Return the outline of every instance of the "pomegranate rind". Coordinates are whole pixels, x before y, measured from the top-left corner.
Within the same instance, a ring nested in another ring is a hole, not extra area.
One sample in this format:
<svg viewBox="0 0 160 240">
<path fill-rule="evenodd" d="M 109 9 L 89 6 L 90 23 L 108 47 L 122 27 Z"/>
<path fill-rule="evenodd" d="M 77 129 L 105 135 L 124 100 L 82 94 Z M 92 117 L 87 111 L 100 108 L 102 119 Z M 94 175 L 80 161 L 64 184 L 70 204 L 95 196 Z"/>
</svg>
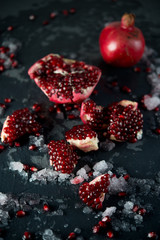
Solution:
<svg viewBox="0 0 160 240">
<path fill-rule="evenodd" d="M 99 141 L 97 137 L 98 136 L 91 138 L 88 137 L 84 140 L 68 140 L 66 139 L 70 144 L 71 145 L 76 147 L 81 150 L 85 152 L 95 151 L 98 150 L 98 143 Z"/>
<path fill-rule="evenodd" d="M 39 83 L 40 78 L 39 76 L 37 77 L 34 76 L 34 72 L 42 67 L 38 60 L 34 65 L 29 68 L 28 73 L 31 79 L 33 79 L 37 85 L 44 93 L 49 99 L 51 101 L 59 104 L 70 103 L 78 103 L 83 101 L 90 96 L 100 79 L 101 75 L 101 70 L 97 67 L 90 65 L 86 65 L 85 63 L 85 66 L 89 68 L 93 68 L 98 70 L 98 74 L 97 76 L 96 83 L 92 86 L 90 86 L 84 89 L 82 87 L 80 91 L 76 91 L 76 90 L 73 85 L 72 87 L 72 98 L 66 98 L 59 94 L 59 89 L 54 89 L 54 94 L 53 92 L 51 96 L 49 96 L 45 89 L 42 88 L 40 82 Z M 61 56 L 60 55 L 51 53 L 41 59 L 42 60 L 45 62 L 49 60 L 52 56 L 55 57 L 61 58 Z M 69 65 L 76 62 L 75 60 L 74 60 L 63 58 L 63 62 Z M 51 88 L 50 91 L 52 90 Z"/>
</svg>

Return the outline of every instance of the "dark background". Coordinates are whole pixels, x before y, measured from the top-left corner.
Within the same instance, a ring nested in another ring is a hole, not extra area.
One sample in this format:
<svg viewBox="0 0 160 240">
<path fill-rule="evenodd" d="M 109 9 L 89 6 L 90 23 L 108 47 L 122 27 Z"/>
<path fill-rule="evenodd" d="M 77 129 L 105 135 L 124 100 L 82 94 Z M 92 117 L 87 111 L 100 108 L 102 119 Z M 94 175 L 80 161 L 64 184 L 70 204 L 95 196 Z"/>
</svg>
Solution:
<svg viewBox="0 0 160 240">
<path fill-rule="evenodd" d="M 11 113 L 15 110 L 25 107 L 31 107 L 35 102 L 42 103 L 47 107 L 51 105 L 45 96 L 28 77 L 27 70 L 35 61 L 51 52 L 61 54 L 67 57 L 74 57 L 87 63 L 99 66 L 102 70 L 103 75 L 101 80 L 97 87 L 98 95 L 93 97 L 97 104 L 106 105 L 112 102 L 120 100 L 124 98 L 139 100 L 141 96 L 150 92 L 150 87 L 146 79 L 146 73 L 142 72 L 138 74 L 133 71 L 133 68 L 125 69 L 117 69 L 107 66 L 103 61 L 100 55 L 98 41 L 99 35 L 105 24 L 110 21 L 119 20 L 124 12 L 132 12 L 136 14 L 136 26 L 142 30 L 146 40 L 146 45 L 160 52 L 160 2 L 155 0 L 116 1 L 106 0 L 91 0 L 85 1 L 75 0 L 44 1 L 34 0 L 23 1 L 19 0 L 13 1 L 6 0 L 1 3 L 0 9 L 1 31 L 0 38 L 2 43 L 5 39 L 16 38 L 22 43 L 22 47 L 18 54 L 19 67 L 15 70 L 9 70 L 0 75 L 0 103 L 5 97 L 10 97 L 14 100 L 5 112 L 5 116 Z M 82 208 L 75 210 L 74 206 L 76 202 L 80 202 L 77 193 L 77 189 L 66 184 L 49 184 L 45 186 L 36 185 L 32 183 L 25 182 L 19 175 L 8 170 L 8 164 L 10 160 L 19 161 L 26 163 L 31 163 L 34 155 L 34 165 L 40 168 L 47 166 L 47 162 L 38 161 L 42 154 L 35 152 L 28 151 L 28 142 L 21 147 L 15 150 L 8 148 L 0 154 L 0 191 L 6 193 L 13 193 L 18 194 L 28 192 L 58 198 L 64 198 L 68 205 L 64 217 L 55 217 L 48 219 L 41 215 L 40 232 L 49 227 L 55 220 L 55 226 L 53 230 L 59 230 L 64 240 L 68 233 L 78 226 L 82 229 L 82 235 L 88 240 L 91 236 L 91 228 L 96 222 L 92 214 L 86 215 L 82 214 Z M 147 130 L 157 126 L 155 121 L 153 112 L 144 112 L 144 138 L 137 144 L 141 151 L 136 151 L 136 146 L 132 151 L 127 143 L 121 144 L 116 144 L 116 148 L 110 152 L 99 152 L 88 154 L 92 160 L 91 165 L 95 162 L 104 159 L 107 161 L 112 158 L 115 167 L 124 167 L 131 176 L 139 178 L 154 178 L 156 173 L 160 170 L 159 157 L 160 159 L 159 141 L 159 137 L 154 134 L 146 135 Z M 151 198 L 151 202 L 154 208 L 154 212 L 151 216 L 147 216 L 144 221 L 144 226 L 133 233 L 120 233 L 117 239 L 144 239 L 148 231 L 155 231 L 160 232 L 159 200 Z M 27 227 L 34 232 L 39 231 L 35 218 L 31 214 L 20 221 L 15 218 L 10 224 L 5 239 L 12 239 L 19 240 Z M 127 95 L 123 93 L 112 91 L 106 83 L 109 76 L 114 76 L 118 82 L 120 87 L 126 85 L 132 89 L 132 95 Z M 64 9 L 69 9 L 73 7 L 76 8 L 76 14 L 65 17 L 60 13 Z M 45 140 L 58 138 L 62 136 L 63 131 L 55 136 L 52 130 Z M 53 10 L 59 13 L 53 21 L 49 19 L 49 15 Z M 36 18 L 34 22 L 28 20 L 29 15 L 35 14 Z M 11 32 L 7 32 L 6 29 L 9 25 L 13 25 L 15 29 Z M 54 126 L 63 126 L 63 122 L 54 120 Z M 50 23 L 46 26 L 42 26 L 42 22 L 48 19 Z M 95 236 L 95 239 L 106 239 L 106 236 Z M 66 229 L 63 227 L 66 222 L 70 226 Z M 73 120 L 72 125 L 77 124 Z"/>
</svg>

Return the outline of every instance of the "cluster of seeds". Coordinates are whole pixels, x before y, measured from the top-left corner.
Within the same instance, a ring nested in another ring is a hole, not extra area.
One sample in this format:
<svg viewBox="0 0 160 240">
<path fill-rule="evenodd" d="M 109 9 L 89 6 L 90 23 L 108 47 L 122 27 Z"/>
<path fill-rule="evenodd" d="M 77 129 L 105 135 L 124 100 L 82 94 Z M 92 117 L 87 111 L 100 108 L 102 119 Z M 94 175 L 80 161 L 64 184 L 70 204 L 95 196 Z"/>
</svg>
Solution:
<svg viewBox="0 0 160 240">
<path fill-rule="evenodd" d="M 78 125 L 76 126 L 75 126 L 71 129 L 65 133 L 65 136 L 67 140 L 73 139 L 74 140 L 83 140 L 87 138 L 88 136 L 91 139 L 96 137 L 97 135 L 95 134 L 97 133 L 92 130 L 86 125 Z"/>
<path fill-rule="evenodd" d="M 100 209 L 102 208 L 102 204 L 103 200 L 102 199 L 104 194 L 108 192 L 108 185 L 110 184 L 109 177 L 110 177 L 109 174 L 105 174 L 101 176 L 96 180 L 91 181 L 93 182 L 88 183 L 86 182 L 81 185 L 79 189 L 79 191 L 80 199 L 86 204 L 91 207 L 95 209 Z"/>
<path fill-rule="evenodd" d="M 59 171 L 63 173 L 67 173 L 70 174 L 73 170 L 77 163 L 79 158 L 73 147 L 68 144 L 63 140 L 58 141 L 54 141 L 52 140 L 48 145 L 49 150 L 50 160 L 51 165 L 53 165 L 56 171 Z"/>
<path fill-rule="evenodd" d="M 141 130 L 142 132 L 143 124 L 143 117 L 139 109 L 134 109 L 133 105 L 123 106 L 117 103 L 114 103 L 108 107 L 109 124 L 108 129 L 108 134 L 109 136 L 113 136 L 115 140 L 121 141 L 125 141 L 136 142 L 138 138 L 137 135 Z"/>
<path fill-rule="evenodd" d="M 34 71 L 29 74 L 31 78 L 35 80 L 37 84 L 45 93 L 50 99 L 53 94 L 57 94 L 57 97 L 62 98 L 69 99 L 73 100 L 73 92 L 82 94 L 87 88 L 92 87 L 97 83 L 101 70 L 96 67 L 91 66 L 87 65 L 83 62 L 74 61 L 70 60 L 64 59 L 60 56 L 51 54 L 37 62 L 34 66 Z"/>
<path fill-rule="evenodd" d="M 105 128 L 106 128 L 107 119 L 108 119 L 106 108 L 105 108 L 101 106 L 97 106 L 95 102 L 92 100 L 88 100 L 84 102 L 83 101 L 81 108 L 81 118 L 83 122 L 86 121 L 86 122 L 92 129 L 97 130 L 101 130 Z"/>
<path fill-rule="evenodd" d="M 26 134 L 28 134 L 35 133 L 39 131 L 41 127 L 39 123 L 37 123 L 33 114 L 31 114 L 28 108 L 23 108 L 25 109 L 17 110 L 12 114 L 13 115 L 8 116 L 4 124 L 4 125 L 1 136 L 2 140 L 6 143 L 11 143 L 15 141 L 17 139 Z"/>
</svg>

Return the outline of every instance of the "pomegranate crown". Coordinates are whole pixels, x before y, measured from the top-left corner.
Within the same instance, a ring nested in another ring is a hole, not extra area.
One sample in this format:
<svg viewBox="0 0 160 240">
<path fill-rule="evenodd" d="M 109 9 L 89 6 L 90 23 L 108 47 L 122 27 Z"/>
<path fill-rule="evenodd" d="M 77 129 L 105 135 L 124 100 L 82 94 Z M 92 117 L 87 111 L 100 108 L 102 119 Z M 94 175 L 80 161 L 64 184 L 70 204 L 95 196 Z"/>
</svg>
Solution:
<svg viewBox="0 0 160 240">
<path fill-rule="evenodd" d="M 125 29 L 129 29 L 134 27 L 135 21 L 135 14 L 131 13 L 126 13 L 122 16 L 121 21 L 121 27 Z"/>
</svg>

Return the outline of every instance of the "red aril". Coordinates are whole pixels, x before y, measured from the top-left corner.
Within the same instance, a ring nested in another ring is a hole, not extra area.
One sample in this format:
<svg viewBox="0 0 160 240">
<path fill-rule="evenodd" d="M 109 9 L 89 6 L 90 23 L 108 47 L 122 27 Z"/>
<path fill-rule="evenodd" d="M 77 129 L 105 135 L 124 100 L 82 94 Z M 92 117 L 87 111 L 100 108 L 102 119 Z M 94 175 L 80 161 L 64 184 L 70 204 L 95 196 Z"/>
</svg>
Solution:
<svg viewBox="0 0 160 240">
<path fill-rule="evenodd" d="M 81 102 L 90 96 L 93 91 L 99 80 L 101 75 L 101 71 L 98 67 L 87 65 L 83 62 L 79 62 L 74 60 L 66 59 L 56 54 L 49 54 L 35 63 L 29 70 L 28 73 L 31 79 L 34 79 L 36 83 L 47 96 L 49 100 L 60 104 L 67 103 Z"/>
<path fill-rule="evenodd" d="M 111 23 L 103 29 L 100 35 L 99 44 L 100 42 L 100 50 L 103 58 L 106 63 L 119 67 L 129 67 L 134 65 L 140 60 L 142 56 L 144 51 L 145 43 L 144 37 L 140 29 L 136 28 L 134 25 L 135 21 L 135 17 L 133 13 L 127 14 L 127 13 L 122 16 L 121 21 L 122 22 L 113 22 Z"/>
</svg>

